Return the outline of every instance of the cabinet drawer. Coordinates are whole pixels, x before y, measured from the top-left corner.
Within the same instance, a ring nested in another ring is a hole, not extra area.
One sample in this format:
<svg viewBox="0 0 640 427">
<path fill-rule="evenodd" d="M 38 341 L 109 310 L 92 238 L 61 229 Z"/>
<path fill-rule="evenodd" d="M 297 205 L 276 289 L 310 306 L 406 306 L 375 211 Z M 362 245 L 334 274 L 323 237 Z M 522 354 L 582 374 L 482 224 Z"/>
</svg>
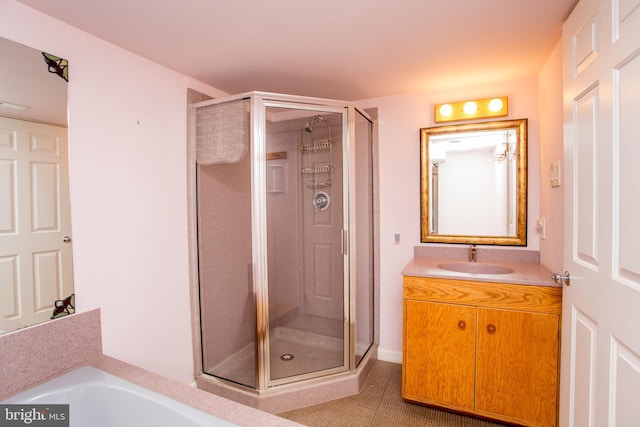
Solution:
<svg viewBox="0 0 640 427">
<path fill-rule="evenodd" d="M 508 284 L 495 282 L 480 282 L 410 276 L 404 276 L 404 298 L 421 300 L 497 308 L 552 314 L 561 314 L 562 306 L 562 287 Z"/>
</svg>

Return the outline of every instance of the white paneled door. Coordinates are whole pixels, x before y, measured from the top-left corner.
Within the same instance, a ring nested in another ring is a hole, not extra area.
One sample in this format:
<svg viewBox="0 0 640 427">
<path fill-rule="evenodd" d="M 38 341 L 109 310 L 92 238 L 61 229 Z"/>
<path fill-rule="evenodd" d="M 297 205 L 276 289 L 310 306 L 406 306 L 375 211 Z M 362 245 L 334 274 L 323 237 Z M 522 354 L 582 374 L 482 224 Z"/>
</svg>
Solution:
<svg viewBox="0 0 640 427">
<path fill-rule="evenodd" d="M 560 425 L 573 427 L 640 426 L 640 63 L 640 0 L 581 0 L 565 24 L 563 31 L 565 130 L 565 241 L 564 264 L 571 277 L 570 285 L 564 287 L 563 304 Z"/>
<path fill-rule="evenodd" d="M 36 323 L 49 319 L 52 314 L 55 300 L 66 298 L 73 292 L 70 216 L 68 189 L 68 153 L 66 128 L 0 117 L 0 317 L 8 319 L 17 327 Z"/>
</svg>

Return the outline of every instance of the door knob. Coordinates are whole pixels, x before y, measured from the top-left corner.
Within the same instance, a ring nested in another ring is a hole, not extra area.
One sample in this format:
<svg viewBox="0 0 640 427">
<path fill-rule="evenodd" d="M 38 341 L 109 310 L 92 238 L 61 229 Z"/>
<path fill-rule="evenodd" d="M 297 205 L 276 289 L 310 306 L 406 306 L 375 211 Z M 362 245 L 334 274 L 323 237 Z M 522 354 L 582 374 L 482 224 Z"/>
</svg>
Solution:
<svg viewBox="0 0 640 427">
<path fill-rule="evenodd" d="M 569 272 L 565 270 L 564 275 L 558 274 L 560 273 L 555 273 L 551 276 L 555 283 L 562 284 L 569 286 L 571 282 L 571 276 Z"/>
<path fill-rule="evenodd" d="M 62 239 L 64 243 L 69 243 L 71 242 L 71 238 L 68 236 L 64 236 L 63 239 Z"/>
</svg>

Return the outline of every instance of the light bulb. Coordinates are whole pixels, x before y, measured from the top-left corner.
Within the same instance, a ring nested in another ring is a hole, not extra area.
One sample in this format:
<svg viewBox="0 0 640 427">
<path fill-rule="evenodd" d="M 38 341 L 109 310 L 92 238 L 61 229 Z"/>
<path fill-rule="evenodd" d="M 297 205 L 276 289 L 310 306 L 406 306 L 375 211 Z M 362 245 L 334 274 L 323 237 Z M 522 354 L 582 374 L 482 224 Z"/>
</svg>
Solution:
<svg viewBox="0 0 640 427">
<path fill-rule="evenodd" d="M 453 111 L 453 107 L 449 104 L 444 104 L 440 107 L 439 111 L 442 116 L 446 117 L 451 115 Z"/>
<path fill-rule="evenodd" d="M 463 109 L 466 114 L 474 114 L 477 110 L 477 104 L 474 102 L 470 101 L 466 103 L 465 104 Z"/>
<path fill-rule="evenodd" d="M 497 98 L 495 98 L 490 101 L 488 105 L 489 110 L 493 112 L 497 112 L 501 110 L 503 106 L 503 103 L 501 99 Z"/>
</svg>

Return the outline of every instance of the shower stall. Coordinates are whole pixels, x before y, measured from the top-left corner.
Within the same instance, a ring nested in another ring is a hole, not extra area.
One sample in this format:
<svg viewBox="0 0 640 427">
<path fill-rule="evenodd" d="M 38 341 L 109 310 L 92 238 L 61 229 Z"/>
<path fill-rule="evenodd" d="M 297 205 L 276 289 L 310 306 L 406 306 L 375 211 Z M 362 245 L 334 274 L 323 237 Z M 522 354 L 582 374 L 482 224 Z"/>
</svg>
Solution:
<svg viewBox="0 0 640 427">
<path fill-rule="evenodd" d="M 257 92 L 251 93 L 193 104 L 190 112 L 191 134 L 196 146 L 197 261 L 198 265 L 201 358 L 203 377 L 260 393 L 287 385 L 355 373 L 374 350 L 375 239 L 374 232 L 374 171 L 371 116 L 350 102 Z"/>
</svg>

